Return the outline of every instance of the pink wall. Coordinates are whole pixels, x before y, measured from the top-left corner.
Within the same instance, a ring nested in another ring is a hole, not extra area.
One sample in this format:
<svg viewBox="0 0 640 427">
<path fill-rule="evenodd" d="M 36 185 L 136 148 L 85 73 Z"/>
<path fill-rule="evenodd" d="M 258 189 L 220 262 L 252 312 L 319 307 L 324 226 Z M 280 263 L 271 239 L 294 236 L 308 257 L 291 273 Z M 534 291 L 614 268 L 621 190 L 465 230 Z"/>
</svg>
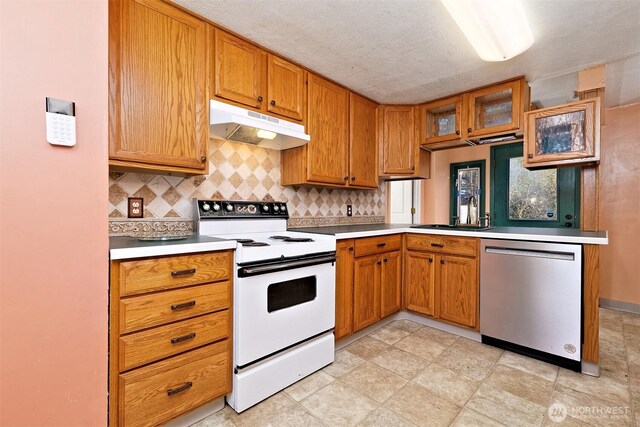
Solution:
<svg viewBox="0 0 640 427">
<path fill-rule="evenodd" d="M 601 248 L 601 297 L 612 300 L 640 304 L 640 292 L 638 268 L 638 242 L 640 242 L 640 171 L 640 103 L 627 106 L 607 109 L 601 135 L 600 196 L 599 219 L 600 228 L 608 231 L 610 244 Z"/>
<path fill-rule="evenodd" d="M 107 174 L 107 0 L 18 1 L 2 0 L 0 6 L 1 79 L 0 156 L 0 426 L 98 426 L 107 424 L 107 303 L 108 299 Z M 45 139 L 45 96 L 76 101 L 77 144 L 74 148 L 53 147 Z"/>
</svg>

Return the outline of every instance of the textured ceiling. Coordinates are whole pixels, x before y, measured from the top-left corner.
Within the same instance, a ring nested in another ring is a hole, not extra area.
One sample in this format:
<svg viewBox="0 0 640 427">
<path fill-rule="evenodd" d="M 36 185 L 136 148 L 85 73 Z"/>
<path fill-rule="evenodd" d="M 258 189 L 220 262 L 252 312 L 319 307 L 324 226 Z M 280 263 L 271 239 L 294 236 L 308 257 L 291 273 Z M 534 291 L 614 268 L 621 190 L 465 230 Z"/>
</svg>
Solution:
<svg viewBox="0 0 640 427">
<path fill-rule="evenodd" d="M 181 5 L 321 74 L 379 102 L 390 103 L 417 103 L 524 74 L 532 84 L 532 98 L 544 105 L 556 98 L 570 98 L 575 86 L 575 72 L 588 66 L 614 62 L 618 65 L 607 71 L 607 105 L 640 101 L 640 0 L 523 0 L 535 39 L 534 45 L 526 52 L 508 61 L 494 63 L 481 61 L 439 0 L 175 0 Z"/>
</svg>

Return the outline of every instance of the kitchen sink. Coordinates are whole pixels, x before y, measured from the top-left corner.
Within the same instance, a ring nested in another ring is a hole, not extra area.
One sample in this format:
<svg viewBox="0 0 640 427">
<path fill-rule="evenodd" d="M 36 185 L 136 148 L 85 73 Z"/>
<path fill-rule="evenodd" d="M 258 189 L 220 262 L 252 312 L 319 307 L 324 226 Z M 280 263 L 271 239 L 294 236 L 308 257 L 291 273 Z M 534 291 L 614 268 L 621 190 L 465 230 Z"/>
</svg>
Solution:
<svg viewBox="0 0 640 427">
<path fill-rule="evenodd" d="M 453 230 L 474 231 L 479 231 L 488 230 L 494 227 L 486 226 L 459 225 L 441 224 L 421 224 L 419 225 L 412 225 L 411 228 L 426 229 L 446 229 Z"/>
</svg>

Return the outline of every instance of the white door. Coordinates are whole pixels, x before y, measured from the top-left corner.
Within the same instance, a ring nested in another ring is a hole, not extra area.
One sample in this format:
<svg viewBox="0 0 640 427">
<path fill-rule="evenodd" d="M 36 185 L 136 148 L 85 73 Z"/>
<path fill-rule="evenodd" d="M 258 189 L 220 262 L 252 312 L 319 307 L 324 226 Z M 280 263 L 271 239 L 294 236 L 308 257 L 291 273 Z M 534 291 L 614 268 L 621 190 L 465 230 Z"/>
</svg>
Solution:
<svg viewBox="0 0 640 427">
<path fill-rule="evenodd" d="M 410 180 L 404 181 L 392 181 L 389 186 L 390 190 L 390 223 L 395 224 L 413 224 L 415 218 L 418 218 L 416 207 L 419 206 L 418 200 L 419 186 L 418 182 Z"/>
</svg>

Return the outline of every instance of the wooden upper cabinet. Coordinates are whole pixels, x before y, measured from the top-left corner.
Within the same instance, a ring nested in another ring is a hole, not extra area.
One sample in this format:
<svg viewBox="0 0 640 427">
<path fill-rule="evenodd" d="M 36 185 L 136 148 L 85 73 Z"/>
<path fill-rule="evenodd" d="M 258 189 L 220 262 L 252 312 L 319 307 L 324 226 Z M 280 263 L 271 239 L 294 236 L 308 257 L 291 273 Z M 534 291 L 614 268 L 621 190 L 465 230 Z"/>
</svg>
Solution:
<svg viewBox="0 0 640 427">
<path fill-rule="evenodd" d="M 466 129 L 462 129 L 462 96 L 456 96 L 425 104 L 422 110 L 423 120 L 425 120 L 423 144 L 433 144 L 459 140 L 466 137 Z"/>
<path fill-rule="evenodd" d="M 307 130 L 311 137 L 310 143 L 306 145 L 308 151 L 306 160 L 307 176 L 308 181 L 320 183 L 345 185 L 349 179 L 348 170 L 349 140 L 349 92 L 345 89 L 313 74 L 309 74 L 308 83 L 308 117 Z"/>
<path fill-rule="evenodd" d="M 465 94 L 467 114 L 467 130 L 468 138 L 484 137 L 489 135 L 512 132 L 521 132 L 523 126 L 522 117 L 528 103 L 528 86 L 524 78 L 484 88 Z"/>
<path fill-rule="evenodd" d="M 350 118 L 349 122 L 350 142 L 349 167 L 350 174 L 349 185 L 353 186 L 364 187 L 377 188 L 378 184 L 377 143 L 377 104 L 353 93 L 350 93 Z"/>
<path fill-rule="evenodd" d="M 384 154 L 383 171 L 384 174 L 412 174 L 415 169 L 415 155 L 417 148 L 415 141 L 415 126 L 414 107 L 410 106 L 384 106 L 382 109 L 382 124 Z"/>
<path fill-rule="evenodd" d="M 445 320 L 473 328 L 477 326 L 478 289 L 477 264 L 477 259 L 473 258 L 460 257 L 445 255 L 438 255 L 439 262 L 440 274 L 439 287 L 440 291 L 439 298 L 438 316 Z"/>
<path fill-rule="evenodd" d="M 207 173 L 206 148 L 208 139 L 207 60 L 207 27 L 204 22 L 162 1 L 156 0 L 124 0 L 109 2 L 109 110 L 110 166 L 117 168 L 160 172 L 195 173 Z"/>
<path fill-rule="evenodd" d="M 214 38 L 214 96 L 230 100 L 250 107 L 261 108 L 265 95 L 263 85 L 264 62 L 266 53 L 259 47 L 216 28 Z"/>
<path fill-rule="evenodd" d="M 267 69 L 267 110 L 272 113 L 278 114 L 298 121 L 302 121 L 305 108 L 306 91 L 305 80 L 305 71 L 300 67 L 272 54 L 268 54 Z"/>
</svg>

